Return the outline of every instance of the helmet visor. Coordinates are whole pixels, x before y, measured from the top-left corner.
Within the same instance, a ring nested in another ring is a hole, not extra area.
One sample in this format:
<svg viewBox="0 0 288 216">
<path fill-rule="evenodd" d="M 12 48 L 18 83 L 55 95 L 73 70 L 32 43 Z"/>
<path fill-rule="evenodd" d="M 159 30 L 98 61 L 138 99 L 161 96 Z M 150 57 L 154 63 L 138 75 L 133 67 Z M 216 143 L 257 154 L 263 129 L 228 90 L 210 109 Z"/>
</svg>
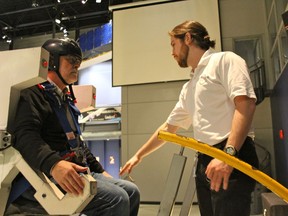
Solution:
<svg viewBox="0 0 288 216">
<path fill-rule="evenodd" d="M 68 56 L 64 56 L 67 61 L 72 65 L 80 65 L 82 61 L 82 59 L 80 57 L 72 55 L 66 55 Z"/>
</svg>

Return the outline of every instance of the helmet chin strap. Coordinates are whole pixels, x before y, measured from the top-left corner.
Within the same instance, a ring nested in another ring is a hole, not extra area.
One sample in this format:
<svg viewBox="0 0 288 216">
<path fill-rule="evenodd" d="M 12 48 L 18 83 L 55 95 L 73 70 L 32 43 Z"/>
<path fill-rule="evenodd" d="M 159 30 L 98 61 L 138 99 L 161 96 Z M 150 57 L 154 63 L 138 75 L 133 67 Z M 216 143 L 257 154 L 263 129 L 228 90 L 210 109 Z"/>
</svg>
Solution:
<svg viewBox="0 0 288 216">
<path fill-rule="evenodd" d="M 60 73 L 59 70 L 55 70 L 56 73 L 60 79 L 65 85 L 69 85 L 64 79 Z"/>
<path fill-rule="evenodd" d="M 76 102 L 76 98 L 73 91 L 73 87 L 72 89 L 73 84 L 69 84 L 69 89 L 70 95 L 74 102 L 76 103 L 75 100 Z"/>
<path fill-rule="evenodd" d="M 58 69 L 57 71 L 55 71 L 58 76 L 62 82 L 66 85 L 68 85 L 69 89 L 70 95 L 74 102 L 76 99 L 76 98 L 74 94 L 72 86 L 74 84 L 68 84 L 64 79 L 60 73 Z"/>
</svg>

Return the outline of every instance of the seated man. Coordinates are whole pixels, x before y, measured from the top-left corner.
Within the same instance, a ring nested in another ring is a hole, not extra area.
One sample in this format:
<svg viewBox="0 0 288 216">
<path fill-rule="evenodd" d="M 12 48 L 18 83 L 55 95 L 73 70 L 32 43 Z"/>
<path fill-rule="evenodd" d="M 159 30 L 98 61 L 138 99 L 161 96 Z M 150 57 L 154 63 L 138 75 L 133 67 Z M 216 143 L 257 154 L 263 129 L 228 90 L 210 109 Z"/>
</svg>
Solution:
<svg viewBox="0 0 288 216">
<path fill-rule="evenodd" d="M 34 170 L 43 172 L 54 181 L 66 192 L 77 195 L 81 194 L 85 186 L 79 174 L 90 172 L 93 177 L 97 180 L 97 194 L 90 203 L 86 206 L 81 215 L 95 216 L 99 215 L 136 216 L 138 212 L 140 200 L 140 194 L 136 185 L 128 181 L 112 178 L 95 158 L 82 140 L 78 120 L 79 111 L 74 104 L 75 99 L 72 88 L 72 83 L 76 82 L 78 78 L 78 72 L 82 59 L 82 54 L 79 45 L 73 40 L 67 39 L 51 39 L 45 42 L 42 47 L 50 53 L 48 76 L 47 81 L 22 91 L 17 109 L 16 118 L 13 133 L 14 140 L 13 145 L 21 154 L 26 161 Z M 32 186 L 21 195 L 15 202 L 22 203 L 34 201 L 33 190 Z M 69 94 L 67 86 L 69 86 L 70 94 Z"/>
</svg>

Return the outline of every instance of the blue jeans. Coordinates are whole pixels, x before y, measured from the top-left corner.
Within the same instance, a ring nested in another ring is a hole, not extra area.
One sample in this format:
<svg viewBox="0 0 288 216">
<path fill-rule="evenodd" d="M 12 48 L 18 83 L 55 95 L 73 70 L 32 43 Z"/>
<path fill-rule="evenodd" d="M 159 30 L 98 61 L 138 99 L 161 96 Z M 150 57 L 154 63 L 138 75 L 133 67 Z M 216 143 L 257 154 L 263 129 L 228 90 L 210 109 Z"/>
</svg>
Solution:
<svg viewBox="0 0 288 216">
<path fill-rule="evenodd" d="M 201 216 L 250 216 L 251 194 L 254 189 L 255 185 L 255 180 L 254 180 L 241 172 L 235 169 L 233 171 L 230 177 L 229 182 L 228 189 L 223 191 L 223 189 L 218 192 L 210 190 L 210 184 L 205 174 L 206 168 L 212 158 L 208 156 L 203 154 L 199 154 L 197 167 L 196 174 L 196 185 L 198 202 Z M 258 166 L 258 159 L 254 145 L 254 143 L 251 138 L 248 137 L 239 152 L 239 158 L 257 168 Z M 217 146 L 217 148 L 222 149 L 224 148 L 226 141 Z"/>
<path fill-rule="evenodd" d="M 97 181 L 97 193 L 95 196 L 79 215 L 84 216 L 137 216 L 140 203 L 140 193 L 138 187 L 132 182 L 120 179 L 109 178 L 104 176 L 103 174 L 99 174 L 93 173 L 92 175 Z M 37 201 L 34 197 L 35 189 L 31 187 L 22 194 L 19 200 L 20 210 L 24 208 L 24 210 L 31 213 L 46 214 L 46 212 L 43 208 Z M 34 206 L 32 208 L 28 206 Z"/>
<path fill-rule="evenodd" d="M 137 216 L 140 202 L 140 193 L 138 187 L 133 183 L 125 180 L 106 177 L 102 174 L 93 173 L 92 175 L 97 181 L 97 193 L 90 203 L 88 204 L 82 212 L 81 215 L 94 216 L 126 216 Z"/>
</svg>

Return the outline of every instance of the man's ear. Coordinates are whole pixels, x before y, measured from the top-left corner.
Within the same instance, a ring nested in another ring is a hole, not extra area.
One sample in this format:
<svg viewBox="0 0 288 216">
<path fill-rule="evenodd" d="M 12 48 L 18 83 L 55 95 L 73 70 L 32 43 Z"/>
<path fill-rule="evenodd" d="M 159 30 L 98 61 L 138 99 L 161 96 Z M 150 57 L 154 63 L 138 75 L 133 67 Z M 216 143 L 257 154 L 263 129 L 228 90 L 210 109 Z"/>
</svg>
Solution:
<svg viewBox="0 0 288 216">
<path fill-rule="evenodd" d="M 190 45 L 192 43 L 193 39 L 191 36 L 192 35 L 188 32 L 185 34 L 184 41 L 186 45 Z"/>
</svg>

